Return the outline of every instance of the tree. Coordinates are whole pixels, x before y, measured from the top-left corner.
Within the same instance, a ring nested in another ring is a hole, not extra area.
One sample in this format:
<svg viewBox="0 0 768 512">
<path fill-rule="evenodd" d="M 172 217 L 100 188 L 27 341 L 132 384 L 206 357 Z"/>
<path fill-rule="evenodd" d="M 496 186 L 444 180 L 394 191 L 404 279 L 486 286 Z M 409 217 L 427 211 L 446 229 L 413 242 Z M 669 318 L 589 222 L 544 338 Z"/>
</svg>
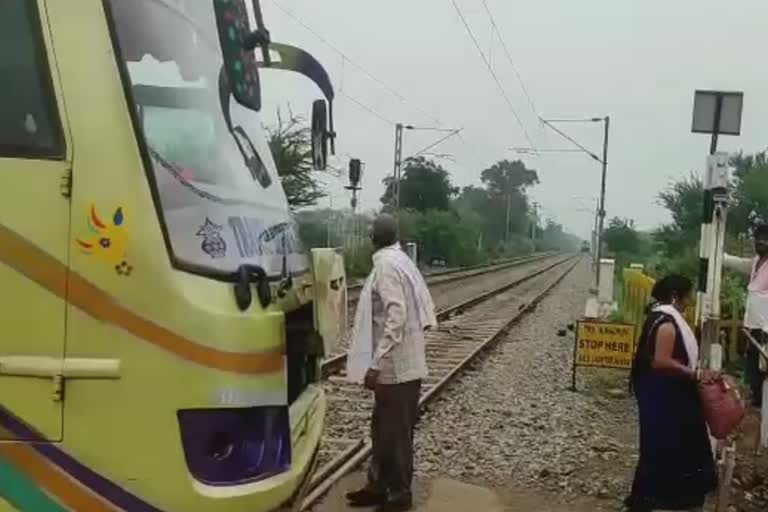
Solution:
<svg viewBox="0 0 768 512">
<path fill-rule="evenodd" d="M 618 273 L 632 263 L 646 263 L 652 253 L 653 245 L 652 238 L 642 234 L 636 229 L 633 219 L 625 219 L 614 217 L 609 221 L 608 226 L 603 233 L 603 242 L 608 253 L 616 262 L 616 268 Z"/>
<path fill-rule="evenodd" d="M 630 255 L 635 254 L 639 254 L 641 250 L 641 239 L 639 234 L 635 229 L 633 220 L 614 217 L 609 222 L 608 226 L 603 233 L 603 241 L 608 252 L 615 255 L 620 254 L 625 254 Z"/>
<path fill-rule="evenodd" d="M 519 160 L 514 161 L 502 160 L 485 170 L 481 174 L 481 180 L 486 186 L 491 195 L 497 195 L 501 196 L 514 191 L 524 191 L 529 187 L 539 183 L 537 172 L 527 168 L 523 162 Z"/>
<path fill-rule="evenodd" d="M 672 223 L 664 225 L 656 231 L 655 238 L 665 254 L 670 258 L 680 254 L 689 248 L 697 246 L 700 235 L 700 229 L 703 204 L 703 185 L 701 179 L 692 172 L 688 177 L 673 183 L 666 189 L 659 194 L 659 203 L 669 211 L 672 217 Z"/>
<path fill-rule="evenodd" d="M 523 233 L 527 230 L 529 221 L 528 211 L 529 207 L 526 192 L 527 188 L 539 183 L 536 171 L 527 168 L 523 162 L 519 160 L 514 161 L 502 160 L 481 172 L 481 179 L 488 192 L 489 200 L 486 207 L 495 212 L 491 220 L 492 231 L 498 239 L 508 241 L 510 233 Z"/>
<path fill-rule="evenodd" d="M 504 215 L 504 211 L 495 211 L 488 191 L 484 188 L 473 186 L 466 186 L 462 190 L 458 197 L 454 200 L 453 205 L 454 210 L 473 228 L 475 241 L 478 248 L 482 250 L 495 247 L 501 239 L 495 236 L 493 226 L 495 216 Z"/>
<path fill-rule="evenodd" d="M 765 151 L 754 155 L 744 155 L 740 153 L 732 158 L 731 165 L 735 168 L 733 178 L 733 204 L 729 210 L 728 225 L 729 232 L 736 235 L 746 235 L 755 222 L 768 222 L 768 156 Z"/>
<path fill-rule="evenodd" d="M 469 186 L 464 188 L 454 204 L 457 211 L 474 211 L 480 219 L 480 246 L 499 253 L 533 250 L 531 238 L 533 218 L 530 214 L 526 190 L 539 182 L 536 172 L 526 168 L 521 161 L 512 162 L 504 160 L 483 171 L 481 177 L 484 187 Z"/>
<path fill-rule="evenodd" d="M 575 251 L 580 243 L 577 237 L 566 232 L 562 225 L 551 219 L 547 219 L 544 229 L 541 232 L 541 237 L 537 245 L 537 249 L 543 251 Z"/>
<path fill-rule="evenodd" d="M 434 258 L 445 260 L 449 266 L 467 266 L 477 264 L 482 261 L 482 256 L 475 241 L 475 233 L 472 226 L 455 212 L 446 210 L 430 210 L 423 212 L 415 210 L 404 210 L 399 214 L 402 239 L 406 241 L 417 241 L 419 248 L 419 257 L 422 262 L 428 263 Z"/>
<path fill-rule="evenodd" d="M 265 127 L 268 135 L 268 143 L 289 204 L 292 210 L 315 205 L 318 200 L 327 195 L 315 178 L 316 172 L 313 167 L 313 162 L 311 146 L 311 131 L 302 118 L 290 114 L 288 120 L 284 120 L 279 110 L 277 125 L 273 127 Z"/>
<path fill-rule="evenodd" d="M 400 186 L 400 208 L 417 210 L 423 212 L 429 210 L 451 210 L 451 198 L 458 193 L 458 189 L 451 184 L 448 172 L 441 166 L 435 162 L 424 157 L 416 157 L 405 161 Z M 381 201 L 385 206 L 394 207 L 396 202 L 394 177 L 390 176 L 384 179 L 385 191 Z"/>
<path fill-rule="evenodd" d="M 343 248 L 347 275 L 356 277 L 365 276 L 370 271 L 372 247 L 369 238 L 365 233 L 371 220 L 369 216 L 345 210 L 319 209 L 313 210 L 307 209 L 295 213 L 295 219 L 298 224 L 302 241 L 306 248 L 327 247 Z"/>
</svg>

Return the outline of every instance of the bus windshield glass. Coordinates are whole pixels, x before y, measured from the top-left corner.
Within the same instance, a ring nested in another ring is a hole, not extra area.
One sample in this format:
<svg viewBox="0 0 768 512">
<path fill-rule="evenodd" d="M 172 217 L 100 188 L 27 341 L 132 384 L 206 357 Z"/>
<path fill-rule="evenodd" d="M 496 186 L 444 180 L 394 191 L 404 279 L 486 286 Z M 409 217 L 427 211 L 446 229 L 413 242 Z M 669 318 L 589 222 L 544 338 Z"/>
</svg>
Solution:
<svg viewBox="0 0 768 512">
<path fill-rule="evenodd" d="M 300 243 L 258 114 L 238 104 L 231 95 L 222 70 L 223 61 L 219 45 L 212 0 L 110 0 L 112 20 L 130 84 L 129 100 L 135 110 L 141 136 L 151 165 L 148 177 L 159 201 L 158 209 L 164 223 L 175 263 L 186 270 L 220 274 L 234 272 L 242 264 L 260 265 L 271 276 L 307 271 L 308 262 Z"/>
</svg>

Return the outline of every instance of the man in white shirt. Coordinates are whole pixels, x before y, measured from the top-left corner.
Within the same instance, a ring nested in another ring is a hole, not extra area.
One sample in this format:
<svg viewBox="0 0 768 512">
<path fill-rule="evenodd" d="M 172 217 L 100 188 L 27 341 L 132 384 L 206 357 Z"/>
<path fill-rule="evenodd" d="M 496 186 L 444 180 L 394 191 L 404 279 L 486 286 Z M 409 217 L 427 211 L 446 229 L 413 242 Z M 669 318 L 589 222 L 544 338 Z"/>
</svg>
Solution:
<svg viewBox="0 0 768 512">
<path fill-rule="evenodd" d="M 360 314 L 355 322 L 371 322 L 372 355 L 364 380 L 365 387 L 375 392 L 375 401 L 371 424 L 372 458 L 368 474 L 368 483 L 364 489 L 346 494 L 352 506 L 379 506 L 378 511 L 389 512 L 409 510 L 412 506 L 411 486 L 413 473 L 413 440 L 422 380 L 427 376 L 424 330 L 436 325 L 433 303 L 423 279 L 416 266 L 401 249 L 397 240 L 397 221 L 389 215 L 383 215 L 375 219 L 372 230 L 372 241 L 376 251 L 373 257 L 374 265 L 358 304 L 358 308 L 371 308 L 370 315 Z M 364 326 L 355 325 L 355 332 L 365 332 Z"/>
<path fill-rule="evenodd" d="M 768 264 L 768 225 L 762 224 L 754 229 L 754 243 L 756 256 L 750 259 L 724 255 L 724 266 L 749 276 L 749 283 L 747 289 L 747 301 L 744 320 L 744 327 L 750 330 L 754 338 L 764 344 L 768 341 Z M 746 361 L 746 376 L 752 392 L 752 402 L 755 407 L 760 407 L 762 403 L 762 384 L 766 375 L 764 362 L 761 366 L 759 351 L 750 343 L 747 348 Z"/>
</svg>

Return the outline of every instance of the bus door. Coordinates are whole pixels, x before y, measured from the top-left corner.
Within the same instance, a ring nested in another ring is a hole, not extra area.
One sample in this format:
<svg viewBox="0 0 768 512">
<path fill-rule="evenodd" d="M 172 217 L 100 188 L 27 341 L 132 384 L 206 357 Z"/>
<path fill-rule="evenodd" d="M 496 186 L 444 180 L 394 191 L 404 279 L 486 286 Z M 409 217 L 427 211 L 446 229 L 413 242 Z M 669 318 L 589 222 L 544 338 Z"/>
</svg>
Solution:
<svg viewBox="0 0 768 512">
<path fill-rule="evenodd" d="M 343 255 L 340 250 L 329 248 L 317 248 L 312 250 L 314 282 L 315 289 L 314 306 L 314 316 L 315 328 L 321 337 L 323 346 L 323 355 L 327 357 L 333 354 L 339 342 L 346 334 L 348 320 L 347 313 L 347 286 Z"/>
<path fill-rule="evenodd" d="M 52 70 L 56 70 L 43 0 L 3 0 L 0 4 L 0 32 L 7 44 L 0 45 L 0 187 L 0 440 L 60 440 L 62 436 L 63 396 L 61 379 L 65 345 L 65 315 L 69 252 L 71 160 L 64 128 L 65 124 L 59 88 Z"/>
</svg>

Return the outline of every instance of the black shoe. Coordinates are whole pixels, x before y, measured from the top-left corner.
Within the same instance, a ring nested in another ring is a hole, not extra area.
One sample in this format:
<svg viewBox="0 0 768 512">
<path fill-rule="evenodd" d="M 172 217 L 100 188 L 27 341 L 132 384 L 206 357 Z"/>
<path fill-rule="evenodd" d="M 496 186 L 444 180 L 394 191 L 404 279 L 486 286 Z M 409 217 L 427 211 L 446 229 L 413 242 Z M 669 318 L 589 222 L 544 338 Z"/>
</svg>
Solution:
<svg viewBox="0 0 768 512">
<path fill-rule="evenodd" d="M 403 512 L 411 510 L 413 505 L 412 500 L 412 496 L 410 492 L 402 492 L 388 495 L 385 503 L 381 504 L 376 510 L 376 512 Z"/>
<path fill-rule="evenodd" d="M 385 492 L 373 490 L 367 487 L 366 487 L 357 491 L 350 492 L 345 495 L 350 505 L 354 507 L 369 507 L 379 505 L 386 503 L 387 497 Z"/>
</svg>

